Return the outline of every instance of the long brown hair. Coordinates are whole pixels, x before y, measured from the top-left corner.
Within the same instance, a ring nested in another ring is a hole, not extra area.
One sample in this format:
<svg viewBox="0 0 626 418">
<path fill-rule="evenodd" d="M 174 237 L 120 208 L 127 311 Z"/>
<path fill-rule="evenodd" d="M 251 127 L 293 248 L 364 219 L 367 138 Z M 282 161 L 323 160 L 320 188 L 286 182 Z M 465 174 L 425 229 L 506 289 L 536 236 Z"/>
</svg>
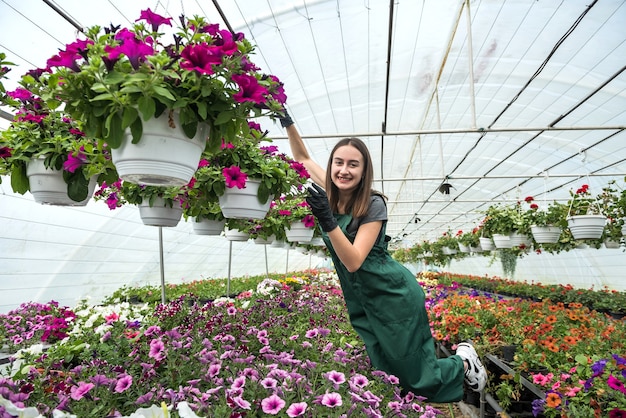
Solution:
<svg viewBox="0 0 626 418">
<path fill-rule="evenodd" d="M 357 188 L 351 197 L 346 209 L 347 213 L 351 213 L 355 217 L 361 217 L 367 214 L 370 203 L 370 197 L 372 193 L 381 194 L 372 190 L 373 178 L 374 173 L 372 161 L 368 148 L 361 139 L 354 137 L 340 139 L 334 147 L 329 158 L 327 166 L 325 184 L 331 209 L 335 212 L 338 212 L 339 198 L 339 192 L 337 187 L 332 181 L 332 163 L 336 150 L 340 147 L 348 145 L 355 147 L 363 156 L 363 175 Z"/>
</svg>

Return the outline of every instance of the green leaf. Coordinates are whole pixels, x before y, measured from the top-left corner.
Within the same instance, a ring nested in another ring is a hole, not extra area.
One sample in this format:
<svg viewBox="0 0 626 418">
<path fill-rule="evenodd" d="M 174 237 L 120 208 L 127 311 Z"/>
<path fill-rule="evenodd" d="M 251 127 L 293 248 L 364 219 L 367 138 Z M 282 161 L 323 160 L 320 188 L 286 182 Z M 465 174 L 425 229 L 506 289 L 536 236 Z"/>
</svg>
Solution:
<svg viewBox="0 0 626 418">
<path fill-rule="evenodd" d="M 113 95 L 107 92 L 108 93 L 103 93 L 96 96 L 90 99 L 90 101 L 109 101 L 113 100 Z"/>
<path fill-rule="evenodd" d="M 176 102 L 176 98 L 170 93 L 170 91 L 163 87 L 159 86 L 153 86 L 155 93 L 162 97 L 168 98 L 169 99 Z"/>
<path fill-rule="evenodd" d="M 156 106 L 155 101 L 150 97 L 145 96 L 141 96 L 138 100 L 137 104 L 140 111 L 144 120 L 149 120 L 150 118 L 155 116 Z"/>
<path fill-rule="evenodd" d="M 122 128 L 125 129 L 129 127 L 138 117 L 139 112 L 133 107 L 126 107 L 124 110 L 122 120 Z"/>
<path fill-rule="evenodd" d="M 221 181 L 219 182 L 215 182 L 213 185 L 213 189 L 216 195 L 218 196 L 222 196 L 225 192 L 225 181 Z"/>
<path fill-rule="evenodd" d="M 262 182 L 259 187 L 257 195 L 258 200 L 261 204 L 265 204 L 268 200 L 270 195 L 270 191 L 268 187 Z"/>
<path fill-rule="evenodd" d="M 124 81 L 126 77 L 126 75 L 122 73 L 115 71 L 113 71 L 109 73 L 104 77 L 104 81 L 106 85 L 115 85 L 120 83 Z"/>
<path fill-rule="evenodd" d="M 89 187 L 89 182 L 79 170 L 73 173 L 70 173 L 66 171 L 63 171 L 65 180 L 68 185 L 67 189 L 69 198 L 74 201 L 79 202 L 84 200 L 88 197 Z"/>
<path fill-rule="evenodd" d="M 143 134 L 143 125 L 141 119 L 142 118 L 138 118 L 130 125 L 130 129 L 132 134 L 132 143 L 135 144 L 140 140 Z"/>
<path fill-rule="evenodd" d="M 17 164 L 12 167 L 10 179 L 11 181 L 11 186 L 14 192 L 21 194 L 25 194 L 29 189 L 29 181 L 26 175 L 26 164 Z"/>
<path fill-rule="evenodd" d="M 104 137 L 103 139 L 106 141 L 111 148 L 119 148 L 123 139 L 124 129 L 122 129 L 122 119 L 118 113 L 111 113 L 107 118 L 105 122 Z"/>
<path fill-rule="evenodd" d="M 213 125 L 219 125 L 232 121 L 233 117 L 232 112 L 230 111 L 226 111 L 224 112 L 220 112 L 219 114 L 213 123 L 215 124 Z"/>
</svg>

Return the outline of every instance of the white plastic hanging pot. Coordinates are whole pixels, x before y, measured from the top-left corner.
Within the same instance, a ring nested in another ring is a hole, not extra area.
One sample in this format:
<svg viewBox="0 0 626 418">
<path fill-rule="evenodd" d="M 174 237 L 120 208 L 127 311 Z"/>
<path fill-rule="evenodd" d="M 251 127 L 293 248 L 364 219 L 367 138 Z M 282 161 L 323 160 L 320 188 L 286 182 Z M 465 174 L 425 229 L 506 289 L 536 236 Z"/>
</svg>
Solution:
<svg viewBox="0 0 626 418">
<path fill-rule="evenodd" d="M 538 243 L 555 243 L 559 240 L 562 230 L 560 227 L 550 226 L 542 226 L 532 225 L 531 230 L 534 240 Z"/>
<path fill-rule="evenodd" d="M 257 196 L 258 191 L 260 184 L 260 180 L 248 179 L 243 190 L 236 187 L 230 188 L 226 188 L 224 195 L 219 197 L 219 203 L 222 213 L 226 218 L 241 219 L 263 219 L 268 212 L 273 196 L 269 197 L 266 203 L 260 203 Z"/>
<path fill-rule="evenodd" d="M 303 222 L 299 221 L 290 224 L 290 227 L 284 229 L 288 242 L 305 242 L 310 241 L 313 237 L 314 233 L 314 229 L 305 226 Z"/>
<path fill-rule="evenodd" d="M 602 235 L 607 218 L 603 215 L 576 215 L 576 216 L 567 217 L 568 227 L 574 239 L 600 239 Z"/>
<path fill-rule="evenodd" d="M 149 205 L 149 199 L 143 199 L 142 203 L 138 205 L 141 219 L 144 225 L 152 226 L 175 227 L 181 219 L 183 210 L 178 203 L 174 203 L 174 207 L 170 207 L 162 198 L 158 197 L 154 201 L 152 206 Z"/>
<path fill-rule="evenodd" d="M 160 116 L 143 122 L 143 134 L 139 142 L 133 145 L 130 129 L 125 132 L 121 147 L 111 150 L 112 160 L 120 177 L 132 183 L 159 186 L 182 186 L 188 183 L 197 169 L 201 155 L 205 148 L 210 126 L 204 123 L 199 123 L 196 135 L 191 139 L 186 136 L 179 121 L 177 113 L 172 112 L 170 121 L 170 113 L 166 111 Z"/>
<path fill-rule="evenodd" d="M 30 191 L 36 203 L 60 206 L 86 206 L 92 196 L 95 189 L 97 176 L 92 177 L 89 183 L 87 198 L 81 201 L 74 201 L 68 195 L 68 187 L 63 178 L 63 171 L 46 168 L 43 159 L 34 159 L 27 163 L 26 173 L 29 181 L 29 187 Z"/>
</svg>

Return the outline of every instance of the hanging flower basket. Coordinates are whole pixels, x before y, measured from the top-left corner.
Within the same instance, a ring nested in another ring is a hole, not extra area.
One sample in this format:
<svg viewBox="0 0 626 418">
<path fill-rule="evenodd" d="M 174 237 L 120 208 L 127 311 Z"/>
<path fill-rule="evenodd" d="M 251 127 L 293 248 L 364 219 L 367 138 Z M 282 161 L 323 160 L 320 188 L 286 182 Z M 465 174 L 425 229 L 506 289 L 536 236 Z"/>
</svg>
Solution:
<svg viewBox="0 0 626 418">
<path fill-rule="evenodd" d="M 143 121 L 143 134 L 139 142 L 133 144 L 130 130 L 126 131 L 120 147 L 111 150 L 112 159 L 120 178 L 133 183 L 160 186 L 181 186 L 187 184 L 191 179 L 198 166 L 202 152 L 205 148 L 209 130 L 208 124 L 200 123 L 196 134 L 191 140 L 187 137 L 182 129 L 177 112 L 166 112 L 158 117 Z"/>
<path fill-rule="evenodd" d="M 603 215 L 578 215 L 567 217 L 568 227 L 575 240 L 586 239 L 600 239 L 602 235 L 607 218 Z"/>
<path fill-rule="evenodd" d="M 310 241 L 313 237 L 314 233 L 314 229 L 309 227 L 305 226 L 303 222 L 299 221 L 290 224 L 290 226 L 285 228 L 285 232 L 288 242 L 305 242 Z"/>
<path fill-rule="evenodd" d="M 280 240 L 276 239 L 271 243 L 270 247 L 275 248 L 283 248 L 285 243 L 283 240 Z"/>
<path fill-rule="evenodd" d="M 469 253 L 470 251 L 470 247 L 459 242 L 459 248 L 462 253 Z"/>
<path fill-rule="evenodd" d="M 224 228 L 225 224 L 225 220 L 202 219 L 198 221 L 193 217 L 192 222 L 193 229 L 195 234 L 200 235 L 204 235 L 215 236 L 220 235 Z"/>
<path fill-rule="evenodd" d="M 270 245 L 275 240 L 275 236 L 271 236 L 266 239 L 261 237 L 258 237 L 254 239 L 254 243 L 260 245 Z"/>
<path fill-rule="evenodd" d="M 63 178 L 63 171 L 46 168 L 43 159 L 33 159 L 27 165 L 26 174 L 29 181 L 30 191 L 36 203 L 60 206 L 86 206 L 93 194 L 95 189 L 97 176 L 94 176 L 89 182 L 87 198 L 81 201 L 74 201 L 68 195 L 68 185 Z"/>
<path fill-rule="evenodd" d="M 230 241 L 235 241 L 244 242 L 248 240 L 250 238 L 248 233 L 247 232 L 243 232 L 236 229 L 229 229 L 227 226 L 224 231 L 225 233 L 225 237 Z"/>
<path fill-rule="evenodd" d="M 490 251 L 495 249 L 494 241 L 490 238 L 485 237 L 481 237 L 479 238 L 480 242 L 480 248 L 484 251 Z"/>
<path fill-rule="evenodd" d="M 560 236 L 562 231 L 561 227 L 549 226 L 542 226 L 532 225 L 531 229 L 534 240 L 538 243 L 554 243 L 558 242 Z"/>
<path fill-rule="evenodd" d="M 141 219 L 144 225 L 152 226 L 171 227 L 175 227 L 181 219 L 183 210 L 178 203 L 178 205 L 171 206 L 166 203 L 163 198 L 156 197 L 151 207 L 149 203 L 149 199 L 145 199 L 138 205 Z"/>
<path fill-rule="evenodd" d="M 442 247 L 442 251 L 444 255 L 453 255 L 457 253 L 457 250 L 449 248 L 450 247 Z"/>
<path fill-rule="evenodd" d="M 492 237 L 494 245 L 496 249 L 507 249 L 512 247 L 512 245 L 511 240 L 509 235 L 497 234 L 493 234 L 493 237 Z"/>
<path fill-rule="evenodd" d="M 260 180 L 248 179 L 245 184 L 244 188 L 240 189 L 236 187 L 230 188 L 226 188 L 224 194 L 219 197 L 219 203 L 224 217 L 236 219 L 263 219 L 269 210 L 272 198 L 268 199 L 266 203 L 260 203 L 257 194 L 260 184 Z"/>
<path fill-rule="evenodd" d="M 511 246 L 512 247 L 529 247 L 531 244 L 529 237 L 523 234 L 515 233 L 516 232 L 509 234 L 509 238 Z"/>
<path fill-rule="evenodd" d="M 604 244 L 605 248 L 610 249 L 619 249 L 620 247 L 620 242 L 616 240 L 610 239 L 606 239 L 604 242 Z"/>
</svg>

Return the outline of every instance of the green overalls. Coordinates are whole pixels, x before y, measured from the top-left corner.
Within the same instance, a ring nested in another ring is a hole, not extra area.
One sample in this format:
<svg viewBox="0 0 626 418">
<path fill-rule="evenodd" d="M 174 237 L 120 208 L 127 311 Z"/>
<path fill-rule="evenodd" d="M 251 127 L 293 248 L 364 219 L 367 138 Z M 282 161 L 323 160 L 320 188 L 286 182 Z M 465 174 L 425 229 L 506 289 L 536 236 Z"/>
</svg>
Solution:
<svg viewBox="0 0 626 418">
<path fill-rule="evenodd" d="M 451 402 L 461 400 L 463 395 L 464 369 L 462 359 L 456 355 L 443 359 L 437 359 L 425 305 L 425 294 L 412 273 L 389 255 L 385 240 L 386 222 L 383 222 L 382 233 L 358 271 L 350 273 L 341 262 L 335 252 L 326 233 L 322 235 L 330 252 L 340 281 L 352 326 L 363 340 L 373 367 L 398 377 L 402 388 L 427 398 L 429 402 Z M 352 219 L 351 215 L 335 215 L 339 226 L 346 235 L 346 228 Z"/>
</svg>

